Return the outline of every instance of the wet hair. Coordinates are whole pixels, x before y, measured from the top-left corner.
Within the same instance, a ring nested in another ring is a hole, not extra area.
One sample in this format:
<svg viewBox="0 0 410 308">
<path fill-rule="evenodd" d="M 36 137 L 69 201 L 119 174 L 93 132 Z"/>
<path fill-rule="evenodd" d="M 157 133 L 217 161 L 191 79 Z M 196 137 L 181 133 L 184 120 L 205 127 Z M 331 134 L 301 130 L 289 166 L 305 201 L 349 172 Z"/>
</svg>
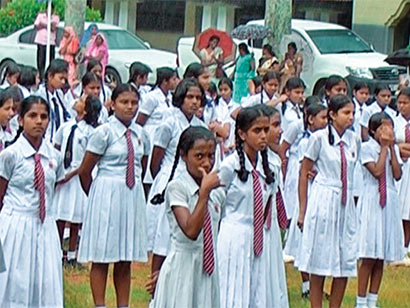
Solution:
<svg viewBox="0 0 410 308">
<path fill-rule="evenodd" d="M 181 108 L 184 102 L 187 93 L 191 87 L 196 87 L 200 89 L 201 93 L 201 107 L 205 106 L 206 102 L 206 98 L 205 93 L 203 89 L 199 83 L 197 79 L 192 78 L 188 78 L 182 80 L 177 87 L 174 93 L 172 103 L 175 107 Z"/>
<path fill-rule="evenodd" d="M 250 54 L 248 47 L 245 43 L 241 43 L 238 45 L 238 49 L 244 51 L 246 55 L 247 54 Z"/>
<path fill-rule="evenodd" d="M 138 99 L 140 99 L 139 93 L 136 91 L 134 87 L 127 83 L 122 83 L 117 86 L 112 93 L 112 94 L 111 98 L 114 103 L 120 94 L 127 92 L 131 92 L 136 93 Z"/>
<path fill-rule="evenodd" d="M 56 59 L 52 60 L 48 68 L 47 67 L 46 74 L 48 80 L 48 75 L 54 75 L 60 73 L 68 73 L 68 64 L 65 60 L 59 59 Z"/>
<path fill-rule="evenodd" d="M 167 185 L 173 178 L 179 162 L 180 156 L 188 154 L 189 150 L 191 150 L 197 140 L 203 140 L 207 141 L 212 140 L 216 147 L 216 140 L 214 134 L 208 129 L 204 127 L 198 126 L 190 126 L 182 132 L 177 146 L 175 155 L 172 167 L 170 176 L 167 182 Z M 165 197 L 166 186 L 163 191 L 152 198 L 151 201 L 152 204 L 160 204 L 164 202 Z"/>
<path fill-rule="evenodd" d="M 244 151 L 243 146 L 244 141 L 240 138 L 239 134 L 239 130 L 246 132 L 250 129 L 254 122 L 260 117 L 269 117 L 266 111 L 266 108 L 262 105 L 257 105 L 255 106 L 241 109 L 237 117 L 236 122 L 235 133 L 236 145 L 236 149 L 239 159 L 240 169 L 236 171 L 240 180 L 243 182 L 247 181 L 249 173 L 245 167 L 245 155 Z M 267 153 L 267 148 L 261 151 L 263 169 L 266 177 L 266 183 L 270 184 L 274 182 L 274 173 L 270 170 L 269 165 Z"/>
<path fill-rule="evenodd" d="M 224 78 L 221 78 L 218 84 L 218 88 L 222 86 L 223 85 L 227 85 L 232 91 L 233 89 L 233 83 L 231 79 L 227 77 L 222 77 Z"/>
<path fill-rule="evenodd" d="M 2 85 L 5 81 L 7 77 L 12 76 L 17 74 L 21 74 L 21 67 L 17 64 L 14 62 L 12 61 L 8 63 L 6 68 L 5 73 L 1 82 Z"/>
<path fill-rule="evenodd" d="M 85 109 L 86 113 L 84 116 L 83 120 L 88 124 L 94 127 L 98 127 L 98 120 L 102 107 L 102 105 L 98 97 L 94 96 L 89 96 L 86 98 L 85 105 Z"/>
<path fill-rule="evenodd" d="M 31 66 L 23 66 L 21 70 L 21 74 L 19 75 L 18 82 L 20 85 L 28 89 L 29 88 L 35 85 L 36 85 L 36 79 L 38 72 L 39 71 L 35 68 Z"/>
<path fill-rule="evenodd" d="M 272 57 L 276 57 L 276 55 L 274 51 L 273 52 L 273 47 L 271 45 L 267 44 L 263 45 L 262 49 L 267 51 Z"/>
<path fill-rule="evenodd" d="M 177 74 L 175 70 L 169 67 L 161 67 L 157 69 L 157 77 L 156 82 L 153 88 L 151 89 L 153 89 L 158 86 L 158 87 L 161 86 L 162 83 L 168 81 Z"/>
<path fill-rule="evenodd" d="M 394 123 L 392 119 L 387 113 L 383 112 L 377 112 L 370 117 L 368 124 L 369 131 L 369 135 L 374 139 L 375 138 L 374 133 L 382 124 L 384 120 L 388 120 L 391 121 L 392 125 L 394 125 Z"/>
<path fill-rule="evenodd" d="M 334 137 L 332 133 L 331 128 L 332 120 L 330 116 L 330 112 L 332 112 L 335 114 L 341 109 L 348 105 L 352 103 L 351 99 L 348 96 L 340 94 L 335 96 L 330 100 L 330 101 L 328 105 L 328 140 L 331 146 L 332 145 L 334 144 Z"/>
<path fill-rule="evenodd" d="M 397 100 L 401 95 L 408 96 L 406 97 L 410 98 L 410 87 L 406 87 L 406 88 L 401 89 L 398 94 L 397 96 Z"/>
<path fill-rule="evenodd" d="M 139 76 L 148 76 L 148 74 L 152 72 L 151 68 L 143 63 L 137 61 L 132 63 L 129 69 L 129 83 L 134 82 L 137 78 Z"/>
<path fill-rule="evenodd" d="M 360 81 L 356 83 L 353 89 L 354 91 L 358 91 L 362 89 L 366 89 L 365 88 L 369 90 L 370 93 L 370 88 L 368 84 L 365 82 Z"/>
<path fill-rule="evenodd" d="M 328 77 L 325 83 L 325 85 L 324 87 L 326 91 L 331 91 L 332 88 L 342 82 L 344 82 L 346 85 L 347 86 L 348 84 L 346 80 L 346 79 L 339 75 L 332 75 Z"/>
<path fill-rule="evenodd" d="M 95 74 L 91 72 L 87 72 L 83 77 L 81 81 L 82 85 L 82 89 L 84 90 L 84 88 L 90 84 L 92 82 L 96 82 L 100 84 L 101 86 L 101 78 Z"/>
<path fill-rule="evenodd" d="M 94 67 L 99 66 L 102 68 L 102 65 L 100 61 L 93 58 L 89 59 L 86 69 L 87 72 L 91 72 L 91 71 Z"/>
<path fill-rule="evenodd" d="M 319 99 L 319 103 L 311 103 L 304 108 L 304 113 L 303 117 L 304 123 L 304 129 L 307 130 L 309 126 L 309 118 L 310 116 L 314 117 L 318 115 L 321 111 L 323 111 L 327 109 L 327 107 L 320 103 L 320 101 Z"/>
<path fill-rule="evenodd" d="M 206 67 L 199 63 L 192 63 L 188 65 L 183 76 L 184 79 L 189 78 L 194 78 L 198 79 L 200 75 L 202 75 L 204 72 Z"/>
<path fill-rule="evenodd" d="M 380 83 L 376 85 L 374 92 L 374 96 L 378 96 L 381 91 L 388 90 L 391 94 L 391 90 L 390 87 L 386 84 L 382 84 Z"/>
<path fill-rule="evenodd" d="M 297 47 L 295 42 L 290 42 L 287 46 L 288 48 L 291 47 L 296 51 L 297 51 Z"/>
<path fill-rule="evenodd" d="M 273 79 L 275 79 L 279 81 L 279 76 L 273 71 L 269 71 L 263 76 L 262 83 L 266 83 Z"/>
</svg>

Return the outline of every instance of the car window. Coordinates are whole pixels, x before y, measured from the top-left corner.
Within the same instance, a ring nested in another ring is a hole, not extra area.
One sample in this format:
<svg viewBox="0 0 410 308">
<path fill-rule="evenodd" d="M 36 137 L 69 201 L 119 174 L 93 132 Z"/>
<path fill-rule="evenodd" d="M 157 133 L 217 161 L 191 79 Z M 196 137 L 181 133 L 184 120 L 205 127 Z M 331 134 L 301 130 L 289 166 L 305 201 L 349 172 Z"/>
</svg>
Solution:
<svg viewBox="0 0 410 308">
<path fill-rule="evenodd" d="M 33 29 L 30 29 L 22 33 L 19 38 L 19 42 L 25 44 L 34 44 L 35 37 L 36 33 L 36 31 L 33 27 Z"/>
<path fill-rule="evenodd" d="M 322 54 L 347 53 L 373 52 L 372 48 L 365 42 L 351 31 L 346 29 L 338 29 L 332 30 L 326 29 L 328 30 L 314 30 L 306 31 L 316 46 Z"/>
<path fill-rule="evenodd" d="M 106 37 L 109 49 L 111 50 L 116 49 L 148 49 L 148 48 L 141 39 L 134 35 L 126 31 L 122 30 L 102 30 L 103 35 Z"/>
</svg>

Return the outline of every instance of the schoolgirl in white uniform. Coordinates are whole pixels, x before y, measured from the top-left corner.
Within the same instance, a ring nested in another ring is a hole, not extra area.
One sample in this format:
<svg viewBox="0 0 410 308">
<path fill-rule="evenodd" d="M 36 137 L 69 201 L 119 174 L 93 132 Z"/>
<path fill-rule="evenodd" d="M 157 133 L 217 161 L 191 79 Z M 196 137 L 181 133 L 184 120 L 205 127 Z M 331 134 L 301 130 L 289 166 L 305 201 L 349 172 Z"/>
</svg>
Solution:
<svg viewBox="0 0 410 308">
<path fill-rule="evenodd" d="M 186 166 L 179 176 L 171 181 L 168 186 L 165 199 L 166 209 L 171 233 L 170 250 L 160 272 L 152 307 L 219 307 L 220 303 L 216 245 L 218 227 L 224 204 L 224 194 L 222 189 L 215 189 L 219 184 L 219 178 L 215 172 L 211 172 L 215 159 L 216 140 L 212 132 L 203 127 L 189 127 L 181 135 L 176 153 L 175 161 L 178 161 L 181 154 Z"/>
<path fill-rule="evenodd" d="M 357 215 L 352 192 L 354 167 L 360 151 L 360 141 L 354 133 L 348 128 L 353 124 L 354 106 L 350 99 L 342 94 L 332 98 L 329 103 L 328 119 L 329 123 L 326 129 L 319 130 L 311 135 L 301 167 L 299 185 L 299 196 L 300 210 L 298 222 L 299 227 L 303 229 L 299 263 L 299 270 L 310 274 L 310 299 L 312 307 L 322 307 L 324 277 L 329 276 L 333 278 L 329 307 L 340 307 L 342 302 L 348 277 L 356 277 L 357 269 Z M 313 181 L 309 196 L 307 195 L 308 177 L 314 165 L 317 173 Z"/>
<path fill-rule="evenodd" d="M 304 102 L 304 97 L 305 84 L 299 77 L 293 77 L 288 80 L 284 88 L 285 94 L 287 98 L 286 102 L 282 103 L 282 123 L 281 123 L 283 131 L 286 131 L 288 127 L 291 123 L 298 122 L 303 122 L 303 114 L 302 110 Z"/>
<path fill-rule="evenodd" d="M 2 207 L 0 213 L 0 240 L 3 245 L 6 271 L 0 274 L 0 306 L 5 308 L 18 307 L 63 307 L 63 282 L 61 262 L 62 257 L 58 233 L 54 218 L 48 213 L 52 202 L 55 184 L 64 178 L 64 174 L 61 157 L 57 151 L 50 143 L 43 139 L 43 135 L 48 125 L 50 110 L 46 101 L 36 96 L 31 96 L 22 101 L 19 120 L 24 130 L 15 143 L 0 153 L 0 188 L 2 192 L 0 203 Z"/>
<path fill-rule="evenodd" d="M 191 78 L 182 80 L 176 89 L 173 101 L 174 107 L 172 111 L 173 117 L 168 117 L 157 129 L 155 133 L 152 157 L 150 167 L 154 180 L 148 198 L 147 212 L 148 226 L 148 247 L 154 254 L 152 265 L 152 272 L 153 274 L 159 270 L 166 255 L 167 255 L 170 237 L 164 202 L 163 204 L 165 190 L 173 165 L 178 142 L 181 134 L 184 130 L 190 126 L 204 126 L 206 125 L 195 116 L 198 109 L 204 104 L 205 98 L 205 94 L 197 80 Z"/>
<path fill-rule="evenodd" d="M 57 132 L 55 138 L 55 146 L 60 152 L 63 158 L 65 177 L 64 181 L 56 187 L 54 198 L 54 209 L 62 244 L 64 228 L 67 221 L 70 223 L 70 236 L 69 249 L 67 255 L 68 264 L 75 265 L 76 261 L 76 252 L 79 226 L 83 221 L 83 212 L 87 205 L 87 198 L 81 187 L 78 174 L 78 170 L 85 154 L 88 141 L 94 129 L 98 124 L 98 119 L 101 108 L 101 103 L 97 96 L 89 96 L 81 107 L 82 100 L 78 101 L 75 107 L 77 114 L 76 118 L 63 124 Z"/>
<path fill-rule="evenodd" d="M 131 261 L 147 262 L 147 245 L 146 230 L 145 199 L 142 181 L 150 147 L 147 132 L 133 121 L 138 107 L 138 95 L 129 84 L 121 84 L 114 91 L 112 96 L 115 113 L 106 124 L 99 126 L 92 134 L 87 145 L 87 151 L 79 171 L 81 184 L 88 197 L 88 205 L 84 218 L 78 258 L 78 262 L 92 262 L 90 277 L 95 305 L 105 307 L 105 287 L 109 263 L 114 263 L 114 284 L 118 294 L 117 303 L 119 307 L 128 307 L 129 298 Z M 91 176 L 93 168 L 98 163 L 98 171 L 94 181 Z"/>
<path fill-rule="evenodd" d="M 410 154 L 410 88 L 404 88 L 399 93 L 397 100 L 397 105 L 400 112 L 395 122 L 395 133 L 396 141 L 400 149 L 400 154 L 403 161 L 402 170 L 402 177 L 398 186 L 399 197 L 401 201 L 402 207 L 401 217 L 402 217 L 404 233 L 404 264 L 409 265 L 410 263 L 410 259 L 408 255 L 408 250 L 410 238 L 410 164 L 409 160 Z"/>
<path fill-rule="evenodd" d="M 8 132 L 9 124 L 14 115 L 14 108 L 13 96 L 9 94 L 9 89 L 4 91 L 0 92 L 0 153 L 6 146 L 6 142 L 11 140 L 10 132 Z"/>
<path fill-rule="evenodd" d="M 242 109 L 239 113 L 237 119 L 236 139 L 237 143 L 236 152 L 226 158 L 222 163 L 218 174 L 226 193 L 225 210 L 221 221 L 217 244 L 220 287 L 221 307 L 267 307 L 267 296 L 279 292 L 274 290 L 272 280 L 276 280 L 277 276 L 269 276 L 266 270 L 268 249 L 264 235 L 264 215 L 268 201 L 275 192 L 274 177 L 270 169 L 267 154 L 267 134 L 269 130 L 269 119 L 264 110 L 264 105 Z"/>
<path fill-rule="evenodd" d="M 326 127 L 327 121 L 327 109 L 321 102 L 318 96 L 312 96 L 307 98 L 304 110 L 304 131 L 301 139 L 298 144 L 297 153 L 299 164 L 296 171 L 299 173 L 300 167 L 300 163 L 303 159 L 306 151 L 309 139 L 312 133 L 318 130 Z M 297 224 L 299 213 L 299 199 L 296 194 L 296 204 L 294 208 L 294 212 L 292 214 L 293 219 L 290 222 L 288 235 L 286 239 L 284 250 L 284 254 L 294 258 L 294 265 L 297 269 L 299 260 L 300 245 L 302 234 Z M 308 298 L 309 294 L 309 275 L 301 271 L 302 285 L 301 289 L 302 293 L 302 298 Z M 297 195 L 297 186 L 295 192 Z"/>
<path fill-rule="evenodd" d="M 21 69 L 21 73 L 18 79 L 18 86 L 24 99 L 37 91 L 40 80 L 39 73 L 37 69 L 31 66 L 25 66 Z"/>
<path fill-rule="evenodd" d="M 326 80 L 324 87 L 325 93 L 324 91 L 324 95 L 322 98 L 322 104 L 326 106 L 327 107 L 330 101 L 334 96 L 339 95 L 346 95 L 347 93 L 348 84 L 346 80 L 346 79 L 341 76 L 337 75 L 330 75 Z"/>
<path fill-rule="evenodd" d="M 368 126 L 369 120 L 372 115 L 377 112 L 385 112 L 394 120 L 397 114 L 395 110 L 392 109 L 389 105 L 391 101 L 391 91 L 388 85 L 378 84 L 374 90 L 375 100 L 372 104 L 365 107 L 360 122 L 362 134 L 362 140 L 365 141 L 368 139 Z"/>
<path fill-rule="evenodd" d="M 45 99 L 50 106 L 50 122 L 45 135 L 46 139 L 53 143 L 56 132 L 63 123 L 68 121 L 74 114 L 70 107 L 66 101 L 62 89 L 66 82 L 67 78 L 68 66 L 67 62 L 61 59 L 54 59 L 50 64 L 47 70 L 46 79 L 46 83 L 40 86 L 36 94 Z"/>
<path fill-rule="evenodd" d="M 0 89 L 6 89 L 11 86 L 18 86 L 18 81 L 21 71 L 21 69 L 19 65 L 14 62 L 9 62 L 6 68 L 3 79 L 1 82 Z"/>
<path fill-rule="evenodd" d="M 135 90 L 139 93 L 141 98 L 152 89 L 151 88 L 148 84 L 147 86 L 148 75 L 152 72 L 151 68 L 143 63 L 142 63 L 138 61 L 132 63 L 129 69 L 129 78 L 128 83 L 135 88 Z"/>
<path fill-rule="evenodd" d="M 358 293 L 356 307 L 376 307 L 377 297 L 382 278 L 384 262 L 400 261 L 403 257 L 403 230 L 401 224 L 401 207 L 395 181 L 399 180 L 402 174 L 401 167 L 401 161 L 398 147 L 395 143 L 393 127 L 393 121 L 384 111 L 371 115 L 368 126 L 370 139 L 362 144 L 360 160 L 363 166 L 363 183 L 366 189 L 361 195 L 358 202 L 358 207 L 360 218 L 360 228 L 358 233 L 359 245 L 359 256 L 361 260 L 358 277 Z"/>
</svg>

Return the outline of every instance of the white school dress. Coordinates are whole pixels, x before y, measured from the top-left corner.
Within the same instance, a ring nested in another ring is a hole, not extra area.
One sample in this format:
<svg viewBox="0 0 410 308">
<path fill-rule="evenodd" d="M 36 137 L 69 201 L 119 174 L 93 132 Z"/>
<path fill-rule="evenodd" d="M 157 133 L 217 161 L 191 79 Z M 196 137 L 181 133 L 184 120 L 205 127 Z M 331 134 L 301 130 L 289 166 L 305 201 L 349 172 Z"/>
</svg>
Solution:
<svg viewBox="0 0 410 308">
<path fill-rule="evenodd" d="M 379 181 L 370 172 L 367 168 L 363 168 L 363 183 L 366 188 L 359 199 L 358 204 L 358 209 L 360 217 L 360 225 L 358 234 L 359 240 L 359 258 L 363 258 L 380 259 L 389 262 L 402 260 L 404 256 L 403 251 L 404 236 L 401 220 L 401 206 L 391 166 L 391 154 L 389 149 L 385 164 L 387 194 L 386 192 L 386 204 L 384 208 L 380 206 Z M 361 148 L 360 159 L 363 166 L 369 163 L 377 163 L 380 154 L 381 148 L 375 139 L 369 137 L 369 141 L 363 143 Z M 395 145 L 395 151 L 399 164 L 402 163 L 397 145 Z"/>
<path fill-rule="evenodd" d="M 284 249 L 284 253 L 295 258 L 294 262 L 294 266 L 297 267 L 299 257 L 300 245 L 302 234 L 297 224 L 299 216 L 299 205 L 298 186 L 299 176 L 297 176 L 295 184 L 296 186 L 294 191 L 295 195 L 294 197 L 295 203 L 293 208 L 293 212 L 291 216 L 293 218 L 290 222 L 288 230 L 288 234 L 286 240 Z M 301 163 L 304 157 L 308 144 L 309 139 L 312 133 L 308 130 L 304 130 L 302 137 L 298 144 L 296 157 L 297 155 L 298 162 L 296 174 L 299 175 Z M 309 180 L 308 189 L 308 196 L 311 184 Z"/>
<path fill-rule="evenodd" d="M 152 145 L 165 149 L 164 156 L 161 162 L 160 170 L 156 176 L 152 185 L 147 202 L 148 239 L 148 249 L 158 255 L 167 256 L 169 240 L 169 228 L 164 203 L 156 204 L 151 203 L 152 198 L 164 190 L 168 182 L 175 157 L 176 150 L 180 136 L 184 130 L 190 126 L 205 126 L 205 124 L 194 115 L 190 122 L 179 108 L 172 108 L 173 117 L 168 117 L 157 129 L 154 135 L 154 141 Z M 178 168 L 174 176 L 176 177 L 181 168 L 185 166 L 181 159 Z"/>
<path fill-rule="evenodd" d="M 384 112 L 391 117 L 394 123 L 394 121 L 398 113 L 389 106 L 386 106 L 383 110 L 380 106 L 377 101 L 374 101 L 373 103 L 364 107 L 361 119 L 360 120 L 360 125 L 365 128 L 368 128 L 369 121 L 371 116 L 376 113 L 385 111 Z"/>
<path fill-rule="evenodd" d="M 292 219 L 293 217 L 295 207 L 298 206 L 298 189 L 299 171 L 300 161 L 298 155 L 298 147 L 299 143 L 302 138 L 303 134 L 303 125 L 302 121 L 296 121 L 289 125 L 288 129 L 284 132 L 283 137 L 283 141 L 286 141 L 290 146 L 288 153 L 288 157 L 285 180 L 284 183 L 283 197 L 286 201 L 286 212 L 288 216 L 288 219 Z"/>
<path fill-rule="evenodd" d="M 216 121 L 221 122 L 219 123 L 224 124 L 229 113 L 228 105 L 227 104 L 223 98 L 218 98 L 220 99 L 214 100 L 210 99 L 208 103 L 204 106 L 203 118 L 205 123 L 208 124 L 211 122 Z"/>
<path fill-rule="evenodd" d="M 284 107 L 282 108 L 282 112 L 284 108 L 284 111 L 281 117 L 282 121 L 281 123 L 281 127 L 284 132 L 286 132 L 291 124 L 295 122 L 301 122 L 303 125 L 303 112 L 300 110 L 299 105 L 288 100 L 287 102 L 286 100 Z"/>
<path fill-rule="evenodd" d="M 308 146 L 304 157 L 311 160 L 315 163 L 317 173 L 313 181 L 308 199 L 303 228 L 299 265 L 299 270 L 308 273 L 322 276 L 341 277 L 352 277 L 357 275 L 357 215 L 352 192 L 354 167 L 360 151 L 360 141 L 352 131 L 347 129 L 341 138 L 331 125 L 330 127 L 334 140 L 333 146 L 329 142 L 329 128 L 322 129 L 313 133 L 309 139 Z M 342 205 L 341 157 L 340 151 L 340 142 L 344 142 L 344 151 L 347 163 L 347 197 L 346 204 Z"/>
<path fill-rule="evenodd" d="M 80 242 L 78 262 L 113 263 L 123 261 L 147 261 L 146 213 L 144 192 L 142 182 L 142 168 L 141 161 L 143 157 L 147 155 L 150 148 L 148 136 L 142 127 L 133 122 L 129 125 L 134 152 L 134 162 L 135 184 L 131 190 L 126 184 L 126 175 L 128 152 L 126 136 L 127 127 L 122 124 L 115 116 L 111 116 L 107 123 L 95 129 L 90 138 L 87 145 L 87 151 L 101 156 L 97 164 L 98 168 L 97 174 L 91 185 L 88 198 L 88 206 L 85 214 Z"/>
<path fill-rule="evenodd" d="M 271 225 L 270 229 L 267 228 L 267 224 L 264 225 L 264 243 L 266 250 L 266 254 L 263 255 L 266 261 L 266 290 L 266 307 L 289 307 L 285 266 L 283 259 L 281 234 L 278 222 L 275 194 L 272 197 L 272 212 Z M 281 170 L 281 160 L 278 154 L 269 149 L 268 150 L 268 157 L 270 169 L 275 173 L 275 190 L 283 188 L 283 184 Z M 275 279 L 268 279 L 271 277 L 275 277 Z"/>
<path fill-rule="evenodd" d="M 73 223 L 82 223 L 85 209 L 87 205 L 87 197 L 81 186 L 81 185 L 78 173 L 67 182 L 56 186 L 54 197 L 53 205 L 56 220 L 67 221 Z M 77 126 L 74 132 L 72 151 L 72 160 L 70 165 L 64 169 L 65 175 L 79 168 L 84 157 L 88 141 L 95 128 L 89 125 L 83 120 L 77 123 L 75 119 L 63 124 L 57 132 L 55 138 L 55 144 L 59 146 L 61 155 L 63 159 L 65 158 L 68 144 L 68 139 L 75 124 Z"/>
<path fill-rule="evenodd" d="M 397 184 L 399 196 L 402 206 L 402 210 L 401 214 L 402 220 L 410 221 L 410 167 L 409 158 L 403 162 L 402 169 L 402 175 L 401 179 Z M 395 126 L 394 128 L 395 132 L 396 142 L 399 143 L 405 142 L 405 133 L 406 127 L 410 122 L 408 121 L 400 114 L 396 119 Z"/>
<path fill-rule="evenodd" d="M 3 83 L 0 85 L 0 89 L 4 90 L 10 87 L 10 85 L 8 81 L 7 80 L 6 78 Z"/>
<path fill-rule="evenodd" d="M 266 302 L 268 295 L 276 292 L 267 289 L 268 285 L 274 286 L 273 280 L 277 280 L 277 276 L 268 276 L 266 272 L 267 254 L 269 250 L 266 246 L 268 241 L 264 235 L 264 247 L 260 256 L 255 257 L 253 246 L 253 231 L 254 203 L 253 180 L 252 172 L 253 168 L 245 153 L 245 168 L 249 173 L 247 181 L 243 182 L 239 179 L 237 172 L 240 168 L 239 158 L 236 151 L 222 162 L 218 175 L 226 193 L 225 210 L 221 220 L 217 246 L 220 287 L 221 307 L 268 307 Z M 265 181 L 265 176 L 262 165 L 262 159 L 259 154 L 256 168 L 261 186 L 263 199 L 263 207 L 265 208 L 270 195 L 274 193 L 274 184 L 268 185 Z"/>
<path fill-rule="evenodd" d="M 225 148 L 228 148 L 235 145 L 235 130 L 236 120 L 232 117 L 232 113 L 236 111 L 239 107 L 240 109 L 240 104 L 237 103 L 232 100 L 234 99 L 230 99 L 228 103 L 221 97 L 220 100 L 222 100 L 226 103 L 228 110 L 228 112 L 225 119 L 224 118 L 224 123 L 229 123 L 230 125 L 229 135 L 225 142 Z"/>
<path fill-rule="evenodd" d="M 259 104 L 265 104 L 271 100 L 273 99 L 277 99 L 278 97 L 276 93 L 274 94 L 272 98 L 269 97 L 265 90 L 263 90 L 259 93 L 248 97 L 241 103 L 242 108 L 250 107 L 255 106 Z M 280 102 L 275 108 L 279 111 L 281 112 L 281 108 L 282 104 Z"/>
<path fill-rule="evenodd" d="M 4 308 L 23 307 L 63 307 L 63 281 L 61 261 L 62 259 L 61 246 L 57 228 L 54 218 L 48 213 L 53 197 L 55 183 L 64 178 L 61 155 L 44 139 L 38 152 L 41 156 L 41 163 L 45 177 L 45 196 L 46 214 L 43 224 L 39 218 L 40 194 L 34 187 L 34 181 L 35 163 L 34 158 L 35 150 L 22 134 L 16 142 L 0 154 L 0 176 L 9 182 L 3 200 L 3 208 L 0 213 L 0 240 L 3 245 L 3 250 L 5 259 L 6 271 L 0 274 L 0 307 Z"/>
<path fill-rule="evenodd" d="M 217 242 L 218 227 L 224 204 L 225 194 L 221 188 L 217 189 L 211 191 L 208 203 L 208 209 L 211 219 L 213 240 L 214 262 L 215 266 L 211 276 L 204 272 L 203 265 L 203 257 L 204 244 L 203 231 L 201 231 L 196 240 L 189 239 L 181 229 L 173 212 L 172 207 L 184 207 L 188 209 L 191 214 L 194 211 L 199 197 L 199 186 L 185 169 L 178 178 L 169 183 L 166 194 L 166 210 L 170 228 L 170 250 L 161 268 L 155 293 L 153 307 L 163 308 L 164 307 L 199 307 L 207 308 L 210 307 L 219 307 L 220 303 L 216 246 Z"/>
<path fill-rule="evenodd" d="M 353 101 L 355 108 L 354 120 L 353 125 L 351 128 L 355 133 L 361 141 L 361 128 L 360 121 L 363 115 L 364 107 L 365 109 L 366 105 L 364 102 L 361 106 L 360 104 L 355 97 L 353 97 Z M 355 197 L 359 197 L 361 193 L 363 190 L 363 179 L 362 166 L 360 162 L 360 160 L 357 160 L 354 172 L 354 182 L 353 193 Z"/>
<path fill-rule="evenodd" d="M 45 133 L 45 137 L 49 142 L 54 143 L 54 138 L 57 131 L 62 124 L 70 120 L 74 116 L 74 112 L 65 99 L 64 94 L 59 88 L 51 92 L 47 90 L 44 84 L 41 84 L 36 94 L 44 99 L 49 104 L 50 108 L 50 120 L 47 129 Z"/>
</svg>

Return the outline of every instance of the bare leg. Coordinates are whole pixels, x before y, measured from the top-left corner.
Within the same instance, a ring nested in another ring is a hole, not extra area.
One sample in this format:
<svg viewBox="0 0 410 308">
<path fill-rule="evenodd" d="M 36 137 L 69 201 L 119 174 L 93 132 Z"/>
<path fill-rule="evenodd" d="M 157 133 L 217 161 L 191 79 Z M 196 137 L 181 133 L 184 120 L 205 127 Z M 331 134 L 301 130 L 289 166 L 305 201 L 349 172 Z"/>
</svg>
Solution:
<svg viewBox="0 0 410 308">
<path fill-rule="evenodd" d="M 380 287 L 382 279 L 383 273 L 383 260 L 375 260 L 375 263 L 371 274 L 371 278 L 369 292 L 374 294 L 378 294 Z"/>
<path fill-rule="evenodd" d="M 310 275 L 310 299 L 311 307 L 314 308 L 321 308 L 322 306 L 323 289 L 324 285 L 325 278 L 324 276 L 312 275 L 314 274 Z"/>
<path fill-rule="evenodd" d="M 63 240 L 64 230 L 66 222 L 64 221 L 58 220 L 57 223 L 58 230 L 60 239 L 61 246 L 63 249 Z"/>
<path fill-rule="evenodd" d="M 301 272 L 302 283 L 303 282 L 309 281 L 309 274 L 305 272 Z"/>
<path fill-rule="evenodd" d="M 165 256 L 161 256 L 159 255 L 153 254 L 151 270 L 151 274 L 153 274 L 161 269 L 163 263 L 165 259 Z"/>
<path fill-rule="evenodd" d="M 71 223 L 70 228 L 70 236 L 69 247 L 69 251 L 76 251 L 77 248 L 78 234 L 80 224 Z"/>
<path fill-rule="evenodd" d="M 129 301 L 130 292 L 131 274 L 131 262 L 119 262 L 114 264 L 114 283 L 116 292 L 117 300 L 117 307 L 128 307 Z"/>
<path fill-rule="evenodd" d="M 361 263 L 359 267 L 358 276 L 358 296 L 362 297 L 366 297 L 368 287 L 369 279 L 372 273 L 376 260 L 372 259 L 365 258 L 361 260 Z"/>
<path fill-rule="evenodd" d="M 348 279 L 345 277 L 341 277 L 343 278 L 333 278 L 330 297 L 329 306 L 331 308 L 337 308 L 341 307 Z"/>
<path fill-rule="evenodd" d="M 92 263 L 90 275 L 90 283 L 93 297 L 95 306 L 105 306 L 105 297 L 107 277 L 109 264 L 103 263 Z"/>
<path fill-rule="evenodd" d="M 404 246 L 407 247 L 409 246 L 410 238 L 410 221 L 408 220 L 403 220 L 404 237 L 405 243 L 404 241 Z"/>
</svg>

